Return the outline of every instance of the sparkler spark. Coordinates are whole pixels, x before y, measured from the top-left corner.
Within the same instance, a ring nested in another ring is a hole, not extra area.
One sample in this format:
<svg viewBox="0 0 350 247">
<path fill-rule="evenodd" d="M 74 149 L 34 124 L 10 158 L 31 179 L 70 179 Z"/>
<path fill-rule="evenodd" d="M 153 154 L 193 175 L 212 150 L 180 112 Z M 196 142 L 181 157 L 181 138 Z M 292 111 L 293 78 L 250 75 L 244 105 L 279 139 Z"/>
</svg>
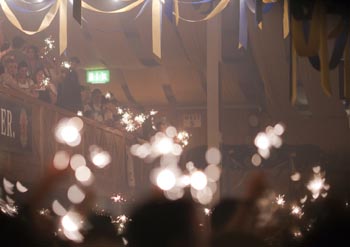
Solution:
<svg viewBox="0 0 350 247">
<path fill-rule="evenodd" d="M 278 205 L 282 207 L 285 205 L 285 198 L 284 200 L 285 195 L 278 195 L 275 199 L 277 205 Z"/>
<path fill-rule="evenodd" d="M 190 136 L 188 132 L 186 131 L 181 131 L 177 134 L 176 139 L 180 144 L 182 147 L 186 147 L 189 143 L 189 140 Z"/>
<path fill-rule="evenodd" d="M 317 199 L 322 192 L 324 189 L 325 191 L 325 178 L 319 173 L 316 174 L 315 173 L 312 179 L 311 179 L 307 185 L 307 189 L 312 193 L 312 197 L 315 199 Z"/>
<path fill-rule="evenodd" d="M 211 214 L 211 210 L 208 208 L 204 208 L 204 211 L 205 215 L 210 216 Z"/>
<path fill-rule="evenodd" d="M 110 198 L 114 203 L 125 202 L 126 202 L 126 199 L 123 198 L 122 195 L 118 194 L 116 195 L 110 197 Z"/>
<path fill-rule="evenodd" d="M 47 37 L 44 41 L 45 43 L 44 51 L 44 55 L 48 55 L 50 51 L 52 51 L 55 47 L 54 42 L 55 44 L 55 40 L 52 39 L 52 36 Z"/>
<path fill-rule="evenodd" d="M 292 205 L 291 210 L 291 214 L 295 215 L 296 217 L 301 218 L 303 215 L 304 214 L 301 207 L 297 205 Z"/>
</svg>

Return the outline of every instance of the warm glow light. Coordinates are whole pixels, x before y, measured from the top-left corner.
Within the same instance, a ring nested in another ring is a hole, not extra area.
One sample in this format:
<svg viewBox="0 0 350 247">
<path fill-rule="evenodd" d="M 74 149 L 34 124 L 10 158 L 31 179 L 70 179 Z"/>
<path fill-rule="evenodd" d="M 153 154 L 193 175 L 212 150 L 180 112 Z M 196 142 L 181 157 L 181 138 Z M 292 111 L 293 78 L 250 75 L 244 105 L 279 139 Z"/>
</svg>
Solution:
<svg viewBox="0 0 350 247">
<path fill-rule="evenodd" d="M 65 151 L 57 151 L 54 157 L 53 164 L 55 168 L 59 170 L 63 170 L 67 168 L 69 164 L 69 156 L 67 152 Z"/>
<path fill-rule="evenodd" d="M 92 160 L 93 164 L 100 168 L 104 168 L 106 166 L 111 162 L 111 158 L 108 152 L 104 151 L 100 152 L 97 153 L 93 154 L 92 155 Z"/>
<path fill-rule="evenodd" d="M 216 148 L 211 148 L 209 149 L 208 149 L 205 155 L 206 160 L 208 164 L 217 165 L 220 163 L 221 159 L 221 155 L 220 151 Z"/>
<path fill-rule="evenodd" d="M 215 182 L 219 180 L 220 178 L 221 171 L 219 166 L 217 165 L 210 165 L 206 167 L 205 172 L 206 175 L 208 180 L 212 182 Z"/>
<path fill-rule="evenodd" d="M 191 185 L 194 189 L 199 190 L 201 190 L 205 188 L 207 184 L 207 179 L 206 175 L 203 172 L 199 171 L 195 171 L 191 176 Z"/>
<path fill-rule="evenodd" d="M 173 148 L 173 143 L 172 139 L 164 136 L 160 138 L 156 141 L 155 147 L 156 151 L 160 153 L 161 154 L 168 154 L 172 152 Z"/>
<path fill-rule="evenodd" d="M 61 221 L 62 225 L 64 229 L 71 232 L 78 231 L 79 229 L 79 225 L 78 221 L 80 217 L 79 216 L 79 215 L 75 213 L 70 212 L 64 216 L 63 217 Z"/>
<path fill-rule="evenodd" d="M 52 204 L 52 209 L 55 214 L 59 216 L 64 216 L 67 212 L 65 208 L 56 200 L 54 200 Z"/>
<path fill-rule="evenodd" d="M 85 198 L 85 194 L 78 186 L 74 185 L 68 189 L 67 196 L 70 201 L 75 204 L 81 203 Z"/>
<path fill-rule="evenodd" d="M 156 179 L 157 186 L 163 190 L 167 191 L 171 189 L 175 186 L 176 182 L 176 178 L 174 173 L 170 170 L 169 169 L 165 169 L 161 171 L 160 171 Z"/>
<path fill-rule="evenodd" d="M 85 166 L 86 165 L 86 161 L 84 157 L 80 154 L 75 154 L 71 157 L 70 164 L 71 168 L 74 170 L 75 170 L 79 167 L 81 166 Z"/>
<path fill-rule="evenodd" d="M 16 186 L 17 190 L 22 193 L 24 193 L 28 191 L 28 189 L 24 186 L 18 181 L 17 180 Z"/>
<path fill-rule="evenodd" d="M 84 182 L 88 182 L 91 178 L 92 174 L 90 170 L 87 166 L 81 166 L 77 168 L 75 172 L 75 176 L 77 180 L 84 183 Z"/>
<path fill-rule="evenodd" d="M 259 133 L 256 137 L 254 142 L 257 148 L 264 150 L 265 150 L 269 149 L 270 145 L 270 141 L 267 135 L 266 134 L 261 132 L 262 133 Z"/>
</svg>

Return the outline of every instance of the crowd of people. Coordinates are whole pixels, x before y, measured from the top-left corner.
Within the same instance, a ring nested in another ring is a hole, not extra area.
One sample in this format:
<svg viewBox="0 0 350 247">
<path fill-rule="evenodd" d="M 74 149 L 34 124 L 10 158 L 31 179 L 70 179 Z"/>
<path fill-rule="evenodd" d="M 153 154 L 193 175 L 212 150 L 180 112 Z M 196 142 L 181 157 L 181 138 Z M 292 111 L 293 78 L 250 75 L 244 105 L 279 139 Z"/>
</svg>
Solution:
<svg viewBox="0 0 350 247">
<path fill-rule="evenodd" d="M 305 205 L 303 217 L 296 217 L 290 214 L 287 207 L 282 207 L 277 211 L 268 223 L 262 226 L 258 224 L 261 213 L 259 202 L 267 188 L 262 175 L 253 176 L 249 183 L 244 197 L 224 199 L 214 206 L 210 214 L 203 214 L 203 207 L 198 205 L 187 196 L 175 201 L 169 200 L 163 197 L 160 191 L 155 190 L 150 198 L 137 206 L 132 210 L 124 231 L 119 232 L 119 225 L 106 213 L 102 215 L 92 211 L 90 206 L 94 203 L 91 196 L 87 197 L 82 205 L 71 208 L 81 219 L 83 226 L 79 231 L 79 242 L 70 235 L 63 235 L 64 231 L 77 231 L 70 229 L 74 223 L 64 224 L 62 218 L 52 213 L 39 213 L 39 206 L 45 198 L 45 194 L 54 185 L 59 173 L 65 173 L 59 170 L 54 176 L 48 176 L 38 189 L 20 209 L 17 215 L 8 215 L 4 209 L 0 210 L 0 240 L 1 246 L 14 246 L 18 247 L 31 246 L 91 246 L 97 246 L 164 247 L 223 247 L 234 246 L 257 247 L 302 247 L 337 246 L 348 242 L 347 235 L 350 229 L 350 215 L 349 208 L 341 201 L 329 198 L 316 201 Z"/>
<path fill-rule="evenodd" d="M 78 57 L 72 57 L 67 61 L 59 62 L 44 55 L 44 50 L 40 49 L 36 46 L 27 44 L 21 37 L 14 37 L 11 45 L 5 45 L 1 48 L 0 56 L 1 60 L 0 69 L 0 86 L 22 92 L 30 96 L 41 100 L 47 103 L 55 105 L 82 116 L 98 121 L 111 127 L 120 128 L 119 118 L 116 107 L 120 105 L 112 94 L 108 92 L 108 96 L 104 95 L 101 90 L 95 89 L 91 91 L 89 87 L 81 85 L 77 70 L 81 62 Z"/>
</svg>

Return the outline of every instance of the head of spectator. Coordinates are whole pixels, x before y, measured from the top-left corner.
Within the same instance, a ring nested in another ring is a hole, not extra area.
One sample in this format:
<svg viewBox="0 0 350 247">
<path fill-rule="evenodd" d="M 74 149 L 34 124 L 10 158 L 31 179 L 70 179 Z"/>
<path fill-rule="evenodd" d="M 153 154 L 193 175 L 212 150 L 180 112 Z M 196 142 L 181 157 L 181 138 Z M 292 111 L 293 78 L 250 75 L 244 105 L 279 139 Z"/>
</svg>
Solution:
<svg viewBox="0 0 350 247">
<path fill-rule="evenodd" d="M 71 57 L 70 60 L 71 68 L 72 70 L 76 70 L 80 65 L 80 59 L 77 57 Z"/>
<path fill-rule="evenodd" d="M 30 60 L 35 60 L 39 59 L 39 51 L 37 47 L 33 45 L 29 46 L 28 46 L 26 50 L 26 55 L 29 61 Z"/>
<path fill-rule="evenodd" d="M 15 57 L 9 56 L 11 57 L 7 57 L 4 61 L 5 72 L 12 76 L 14 78 L 16 77 L 17 73 L 18 65 L 15 59 L 13 58 Z"/>
<path fill-rule="evenodd" d="M 4 73 L 5 71 L 5 69 L 3 65 L 1 63 L 0 66 L 0 75 Z"/>
<path fill-rule="evenodd" d="M 25 40 L 18 36 L 15 36 L 12 40 L 12 48 L 18 50 L 22 49 L 25 43 Z"/>
<path fill-rule="evenodd" d="M 29 70 L 28 69 L 28 64 L 24 61 L 23 61 L 19 63 L 18 66 L 18 78 L 19 78 L 23 79 L 28 77 Z"/>
<path fill-rule="evenodd" d="M 47 76 L 46 75 L 44 69 L 40 68 L 36 70 L 33 75 L 33 78 L 32 78 L 35 84 L 40 85 L 42 84 Z"/>
<path fill-rule="evenodd" d="M 91 104 L 94 106 L 98 106 L 102 107 L 102 97 L 103 99 L 102 93 L 100 89 L 94 89 L 91 94 Z"/>
<path fill-rule="evenodd" d="M 167 121 L 166 117 L 161 117 L 156 124 L 156 126 L 155 126 L 157 131 L 161 132 L 165 132 L 167 128 L 169 125 L 168 121 Z"/>
<path fill-rule="evenodd" d="M 238 199 L 230 198 L 229 198 L 221 200 L 213 209 L 212 212 L 211 222 L 211 226 L 213 233 L 215 233 L 223 231 L 236 212 L 237 209 L 240 202 Z"/>
<path fill-rule="evenodd" d="M 196 226 L 195 209 L 193 203 L 187 199 L 181 199 L 174 201 L 170 201 L 163 198 L 148 201 L 135 211 L 131 216 L 132 221 L 127 225 L 126 237 L 128 241 L 128 246 L 133 247 L 143 246 L 162 247 L 188 247 L 197 246 L 198 237 L 196 233 Z"/>
</svg>

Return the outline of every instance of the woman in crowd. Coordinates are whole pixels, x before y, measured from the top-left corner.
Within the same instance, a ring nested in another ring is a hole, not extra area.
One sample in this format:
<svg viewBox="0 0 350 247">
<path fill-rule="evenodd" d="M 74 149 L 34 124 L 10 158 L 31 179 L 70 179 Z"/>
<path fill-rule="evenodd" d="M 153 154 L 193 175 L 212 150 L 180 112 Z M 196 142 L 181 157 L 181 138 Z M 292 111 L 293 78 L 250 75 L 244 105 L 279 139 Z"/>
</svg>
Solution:
<svg viewBox="0 0 350 247">
<path fill-rule="evenodd" d="M 32 79 L 28 76 L 29 72 L 28 70 L 28 66 L 26 62 L 23 61 L 19 63 L 18 68 L 17 81 L 19 89 L 27 94 L 32 95 L 34 95 L 34 90 L 33 92 L 34 87 L 34 83 Z"/>
<path fill-rule="evenodd" d="M 26 53 L 27 61 L 29 71 L 31 75 L 32 75 L 39 69 L 43 68 L 43 65 L 40 59 L 39 55 L 39 51 L 37 47 L 33 45 L 32 45 L 28 47 L 27 46 Z"/>
<path fill-rule="evenodd" d="M 49 80 L 44 71 L 45 70 L 41 68 L 36 70 L 33 77 L 35 84 L 36 91 L 36 95 L 39 99 L 48 103 L 55 104 L 57 100 L 57 93 L 56 86 L 52 83 Z"/>
</svg>

